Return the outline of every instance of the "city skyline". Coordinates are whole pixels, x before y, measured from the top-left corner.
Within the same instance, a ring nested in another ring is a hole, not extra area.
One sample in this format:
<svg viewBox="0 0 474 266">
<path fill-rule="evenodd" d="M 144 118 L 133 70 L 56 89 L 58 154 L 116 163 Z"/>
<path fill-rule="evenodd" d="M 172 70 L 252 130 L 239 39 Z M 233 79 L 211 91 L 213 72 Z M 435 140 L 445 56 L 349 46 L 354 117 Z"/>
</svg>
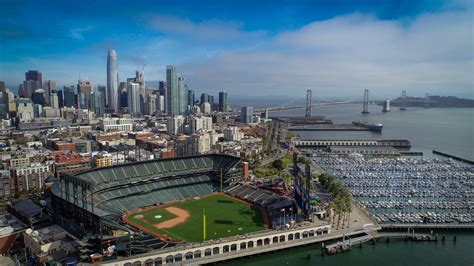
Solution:
<svg viewBox="0 0 474 266">
<path fill-rule="evenodd" d="M 231 1 L 214 5 L 205 1 L 196 13 L 186 2 L 153 4 L 145 1 L 133 6 L 120 23 L 113 19 L 129 3 L 119 0 L 110 9 L 110 14 L 101 16 L 94 9 L 100 10 L 104 3 L 89 3 L 83 6 L 75 5 L 70 18 L 60 14 L 65 6 L 25 1 L 21 4 L 1 4 L 7 15 L 2 19 L 1 38 L 5 40 L 1 54 L 0 77 L 15 92 L 26 70 L 33 69 L 43 72 L 45 80 L 57 80 L 58 86 L 74 84 L 79 72 L 95 84 L 107 84 L 104 69 L 106 49 L 116 49 L 120 56 L 119 76 L 126 77 L 146 63 L 147 81 L 166 80 L 165 65 L 174 64 L 185 77 L 190 89 L 216 94 L 224 88 L 235 96 L 246 95 L 264 96 L 270 93 L 276 96 L 290 96 L 297 90 L 314 89 L 316 94 L 357 96 L 366 87 L 381 97 L 399 95 L 402 89 L 413 95 L 422 95 L 426 90 L 431 94 L 454 95 L 472 98 L 473 43 L 472 38 L 472 5 L 465 1 L 422 1 L 412 5 L 409 1 L 388 1 L 362 4 L 353 2 L 331 5 L 323 1 L 303 2 L 297 6 L 289 3 L 276 6 L 264 1 L 257 3 L 250 11 Z M 18 21 L 18 15 L 38 7 L 47 14 L 56 15 L 52 21 L 38 23 L 34 18 Z M 274 15 L 269 18 L 249 19 L 254 15 L 266 10 Z M 89 7 L 87 15 L 83 12 L 85 7 Z"/>
</svg>

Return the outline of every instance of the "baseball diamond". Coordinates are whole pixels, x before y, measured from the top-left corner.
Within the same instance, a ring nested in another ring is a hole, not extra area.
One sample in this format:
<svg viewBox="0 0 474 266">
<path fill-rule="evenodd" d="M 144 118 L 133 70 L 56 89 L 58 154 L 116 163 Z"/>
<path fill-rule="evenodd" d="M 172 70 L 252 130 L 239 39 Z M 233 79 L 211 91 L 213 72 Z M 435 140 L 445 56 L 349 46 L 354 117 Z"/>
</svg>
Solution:
<svg viewBox="0 0 474 266">
<path fill-rule="evenodd" d="M 207 229 L 206 236 L 206 240 L 222 238 L 262 230 L 268 228 L 268 218 L 265 210 L 261 208 L 222 193 L 217 193 L 197 198 L 193 198 L 167 204 L 137 210 L 124 215 L 124 220 L 128 223 L 146 232 L 154 235 L 167 242 L 203 242 L 203 211 L 205 208 L 207 220 L 206 225 Z"/>
</svg>

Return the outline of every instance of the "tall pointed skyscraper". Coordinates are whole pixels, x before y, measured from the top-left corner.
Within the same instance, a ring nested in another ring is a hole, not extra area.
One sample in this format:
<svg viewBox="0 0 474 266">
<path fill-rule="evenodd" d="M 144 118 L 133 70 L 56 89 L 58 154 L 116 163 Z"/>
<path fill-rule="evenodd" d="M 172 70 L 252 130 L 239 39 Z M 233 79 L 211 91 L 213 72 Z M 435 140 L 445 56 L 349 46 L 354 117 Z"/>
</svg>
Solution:
<svg viewBox="0 0 474 266">
<path fill-rule="evenodd" d="M 118 101 L 119 97 L 119 93 L 118 89 L 119 83 L 118 67 L 117 62 L 117 54 L 115 50 L 110 49 L 108 53 L 107 62 L 107 79 L 106 100 L 106 104 L 108 109 L 112 109 L 116 112 L 118 111 L 119 107 Z"/>
</svg>

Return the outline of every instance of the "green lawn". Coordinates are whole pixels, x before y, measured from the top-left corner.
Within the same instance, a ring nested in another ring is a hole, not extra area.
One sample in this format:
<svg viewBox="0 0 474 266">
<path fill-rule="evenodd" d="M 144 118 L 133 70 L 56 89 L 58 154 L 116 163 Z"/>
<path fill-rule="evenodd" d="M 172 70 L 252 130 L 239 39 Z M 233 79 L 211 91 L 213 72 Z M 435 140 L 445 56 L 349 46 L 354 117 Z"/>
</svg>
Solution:
<svg viewBox="0 0 474 266">
<path fill-rule="evenodd" d="M 207 240 L 232 236 L 257 231 L 264 230 L 264 214 L 262 210 L 256 207 L 245 204 L 238 200 L 226 195 L 220 194 L 216 194 L 211 196 L 195 200 L 189 200 L 155 208 L 132 214 L 127 218 L 131 221 L 138 224 L 146 228 L 151 231 L 161 234 L 167 234 L 172 240 L 183 240 L 187 242 L 203 242 L 203 209 L 206 209 Z M 188 211 L 190 215 L 189 219 L 184 223 L 168 229 L 158 229 L 153 225 L 176 217 L 163 209 L 170 206 L 174 206 Z M 135 216 L 140 214 L 143 215 L 143 219 L 136 219 Z M 162 216 L 156 219 L 157 214 Z"/>
<path fill-rule="evenodd" d="M 264 165 L 261 165 L 253 168 L 253 172 L 257 177 L 262 178 L 273 178 L 277 176 L 286 176 L 290 177 L 286 170 L 283 171 L 281 171 L 277 169 L 272 166 L 272 162 L 269 163 Z M 292 155 L 290 154 L 282 157 L 280 160 L 282 160 L 284 169 L 287 169 L 290 164 L 292 164 Z"/>
</svg>

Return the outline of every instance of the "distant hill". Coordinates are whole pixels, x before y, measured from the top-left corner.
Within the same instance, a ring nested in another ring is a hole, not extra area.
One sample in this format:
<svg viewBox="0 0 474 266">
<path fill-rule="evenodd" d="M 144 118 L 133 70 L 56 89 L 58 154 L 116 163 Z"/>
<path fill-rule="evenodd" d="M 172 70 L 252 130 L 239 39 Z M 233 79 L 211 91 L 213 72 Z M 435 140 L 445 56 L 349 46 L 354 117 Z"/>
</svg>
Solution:
<svg viewBox="0 0 474 266">
<path fill-rule="evenodd" d="M 429 96 L 429 102 L 430 107 L 474 107 L 474 100 L 472 99 L 453 97 L 455 96 Z M 422 97 L 407 97 L 407 107 L 424 107 L 426 98 Z M 401 106 L 402 102 L 401 96 L 391 101 L 391 106 Z"/>
</svg>

